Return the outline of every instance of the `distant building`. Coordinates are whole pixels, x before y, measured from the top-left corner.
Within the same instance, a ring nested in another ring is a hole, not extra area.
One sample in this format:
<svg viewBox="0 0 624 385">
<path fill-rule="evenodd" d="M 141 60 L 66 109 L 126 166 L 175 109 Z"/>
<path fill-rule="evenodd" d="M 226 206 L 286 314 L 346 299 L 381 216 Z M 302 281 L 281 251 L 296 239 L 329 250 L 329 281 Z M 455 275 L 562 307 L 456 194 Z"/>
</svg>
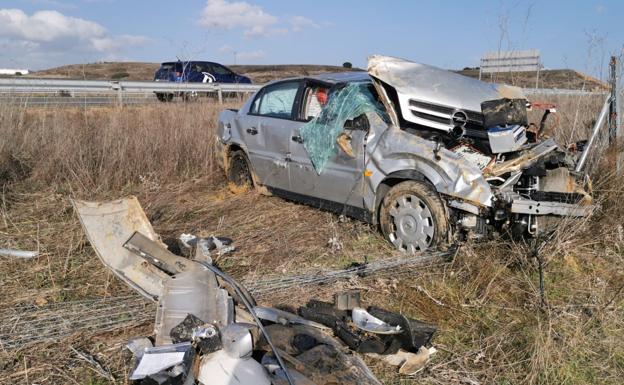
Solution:
<svg viewBox="0 0 624 385">
<path fill-rule="evenodd" d="M 26 69 L 4 69 L 0 68 L 0 75 L 10 75 L 14 76 L 17 75 L 25 75 L 29 74 L 30 71 Z"/>
</svg>

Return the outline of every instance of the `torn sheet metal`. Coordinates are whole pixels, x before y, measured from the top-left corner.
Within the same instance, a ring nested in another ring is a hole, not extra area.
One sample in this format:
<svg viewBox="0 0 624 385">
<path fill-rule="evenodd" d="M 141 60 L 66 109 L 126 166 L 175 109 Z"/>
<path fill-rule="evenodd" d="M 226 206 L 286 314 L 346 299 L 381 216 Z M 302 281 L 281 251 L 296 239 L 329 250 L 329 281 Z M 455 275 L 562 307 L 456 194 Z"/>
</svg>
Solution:
<svg viewBox="0 0 624 385">
<path fill-rule="evenodd" d="M 124 243 L 137 231 L 152 240 L 158 242 L 158 238 L 135 196 L 127 198 L 108 202 L 89 202 L 77 200 L 71 200 L 89 241 L 100 259 L 119 278 L 147 298 L 155 301 L 160 296 L 163 288 L 163 281 L 168 280 L 168 275 L 154 266 L 144 263 L 144 259 L 123 247 Z"/>
<path fill-rule="evenodd" d="M 511 172 L 522 170 L 527 168 L 534 164 L 538 160 L 548 154 L 556 150 L 558 147 L 553 138 L 551 138 L 531 147 L 531 148 L 522 152 L 520 156 L 514 158 L 504 162 L 498 163 L 491 167 L 486 173 L 489 176 L 499 176 Z"/>
<path fill-rule="evenodd" d="M 346 86 L 333 92 L 330 96 L 327 104 L 321 111 L 319 116 L 302 126 L 299 131 L 305 148 L 317 173 L 321 173 L 330 157 L 338 151 L 337 140 L 343 131 L 346 122 L 368 112 L 373 112 L 383 116 L 385 115 L 383 107 L 374 97 L 366 83 L 351 83 Z"/>
<path fill-rule="evenodd" d="M 426 125 L 449 133 L 454 127 L 452 119 L 454 110 L 465 110 L 470 120 L 472 114 L 481 114 L 481 103 L 501 98 L 514 99 L 526 99 L 521 89 L 517 87 L 487 83 L 446 70 L 389 56 L 375 55 L 368 58 L 368 71 L 371 76 L 391 86 L 396 90 L 400 111 L 402 118 L 409 122 Z M 449 122 L 436 122 L 427 117 L 431 115 L 449 119 Z M 440 109 L 430 109 L 433 105 L 446 106 L 450 108 L 447 112 L 440 113 Z"/>
<path fill-rule="evenodd" d="M 354 308 L 352 311 L 352 320 L 356 327 L 362 330 L 373 333 L 378 334 L 397 334 L 402 333 L 401 327 L 398 325 L 394 326 L 387 323 L 379 319 L 368 313 L 365 309 L 361 308 Z"/>
</svg>

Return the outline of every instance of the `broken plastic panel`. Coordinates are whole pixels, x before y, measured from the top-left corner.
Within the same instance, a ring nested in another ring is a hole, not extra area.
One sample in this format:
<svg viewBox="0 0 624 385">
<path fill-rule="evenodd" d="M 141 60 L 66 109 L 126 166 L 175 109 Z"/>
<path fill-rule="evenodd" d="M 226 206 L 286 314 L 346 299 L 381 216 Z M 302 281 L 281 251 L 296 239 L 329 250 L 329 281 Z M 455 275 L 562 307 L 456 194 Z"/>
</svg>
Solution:
<svg viewBox="0 0 624 385">
<path fill-rule="evenodd" d="M 383 117 L 387 120 L 383 106 L 377 101 L 369 88 L 369 83 L 352 83 L 332 93 L 327 104 L 320 113 L 318 117 L 305 124 L 299 131 L 305 148 L 317 173 L 321 173 L 330 157 L 337 152 L 336 140 L 344 128 L 346 122 L 366 113 L 376 113 Z"/>
</svg>

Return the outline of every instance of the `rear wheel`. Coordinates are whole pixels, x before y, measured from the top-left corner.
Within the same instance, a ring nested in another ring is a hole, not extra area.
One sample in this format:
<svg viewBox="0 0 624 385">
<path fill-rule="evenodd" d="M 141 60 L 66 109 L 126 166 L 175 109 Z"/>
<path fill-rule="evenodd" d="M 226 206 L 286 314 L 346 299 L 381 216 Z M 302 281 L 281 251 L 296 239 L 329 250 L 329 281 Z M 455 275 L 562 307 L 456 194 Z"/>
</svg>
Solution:
<svg viewBox="0 0 624 385">
<path fill-rule="evenodd" d="M 227 174 L 229 181 L 233 183 L 237 186 L 242 187 L 253 188 L 253 180 L 248 161 L 246 154 L 242 150 L 237 150 L 233 151 L 230 157 L 229 165 Z"/>
<path fill-rule="evenodd" d="M 156 96 L 159 101 L 164 102 L 170 102 L 173 98 L 173 94 L 160 93 L 156 93 Z"/>
<path fill-rule="evenodd" d="M 384 198 L 379 211 L 381 229 L 386 239 L 398 249 L 410 253 L 434 249 L 442 245 L 447 238 L 449 226 L 446 211 L 443 203 L 435 191 L 425 182 L 417 181 L 404 181 L 391 188 Z"/>
</svg>

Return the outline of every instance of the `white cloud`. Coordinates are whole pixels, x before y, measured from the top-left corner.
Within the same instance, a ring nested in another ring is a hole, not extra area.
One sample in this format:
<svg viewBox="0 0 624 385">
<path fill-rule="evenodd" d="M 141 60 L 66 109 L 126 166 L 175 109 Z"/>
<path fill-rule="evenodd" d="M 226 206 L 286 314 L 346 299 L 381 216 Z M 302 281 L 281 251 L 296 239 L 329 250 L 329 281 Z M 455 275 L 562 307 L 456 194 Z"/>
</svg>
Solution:
<svg viewBox="0 0 624 385">
<path fill-rule="evenodd" d="M 308 28 L 319 28 L 319 25 L 312 20 L 308 18 L 301 16 L 295 16 L 290 19 L 290 22 L 293 32 L 300 32 Z"/>
<path fill-rule="evenodd" d="M 6 57 L 16 57 L 23 61 L 48 61 L 44 58 L 56 58 L 76 56 L 82 56 L 96 54 L 108 57 L 113 57 L 130 47 L 135 47 L 146 43 L 149 39 L 142 36 L 128 35 L 114 36 L 109 34 L 103 26 L 93 21 L 67 16 L 57 11 L 39 11 L 29 15 L 19 9 L 0 9 L 0 42 L 7 50 Z"/>
<path fill-rule="evenodd" d="M 245 62 L 258 60 L 266 57 L 266 52 L 263 50 L 256 50 L 254 51 L 247 51 L 239 52 L 236 54 L 236 58 L 241 61 Z"/>
<path fill-rule="evenodd" d="M 278 22 L 278 18 L 266 12 L 260 7 L 243 1 L 235 2 L 229 2 L 225 0 L 208 0 L 206 5 L 202 12 L 199 24 L 209 29 L 223 30 L 231 30 L 237 28 L 243 28 L 245 37 L 250 37 L 267 36 L 275 33 L 275 29 L 271 28 Z"/>
<path fill-rule="evenodd" d="M 218 52 L 227 54 L 232 53 L 234 52 L 234 48 L 231 46 L 227 44 L 226 44 L 222 46 L 218 49 Z"/>
<path fill-rule="evenodd" d="M 243 36 L 247 38 L 252 38 L 273 36 L 286 34 L 290 31 L 299 32 L 307 28 L 317 28 L 320 26 L 312 20 L 302 16 L 295 16 L 289 19 L 290 28 L 287 27 L 288 23 L 284 22 L 285 26 L 278 27 L 280 18 L 265 11 L 262 7 L 243 1 L 213 0 L 208 0 L 199 20 L 199 24 L 207 29 L 219 31 L 228 31 L 239 29 L 243 31 Z"/>
<path fill-rule="evenodd" d="M 106 30 L 97 23 L 73 17 L 68 17 L 56 11 L 39 11 L 30 16 L 18 9 L 0 9 L 0 36 L 5 37 L 10 37 L 22 40 L 42 43 L 69 38 L 74 38 L 80 40 L 88 40 L 94 38 L 100 38 L 106 36 Z"/>
</svg>

